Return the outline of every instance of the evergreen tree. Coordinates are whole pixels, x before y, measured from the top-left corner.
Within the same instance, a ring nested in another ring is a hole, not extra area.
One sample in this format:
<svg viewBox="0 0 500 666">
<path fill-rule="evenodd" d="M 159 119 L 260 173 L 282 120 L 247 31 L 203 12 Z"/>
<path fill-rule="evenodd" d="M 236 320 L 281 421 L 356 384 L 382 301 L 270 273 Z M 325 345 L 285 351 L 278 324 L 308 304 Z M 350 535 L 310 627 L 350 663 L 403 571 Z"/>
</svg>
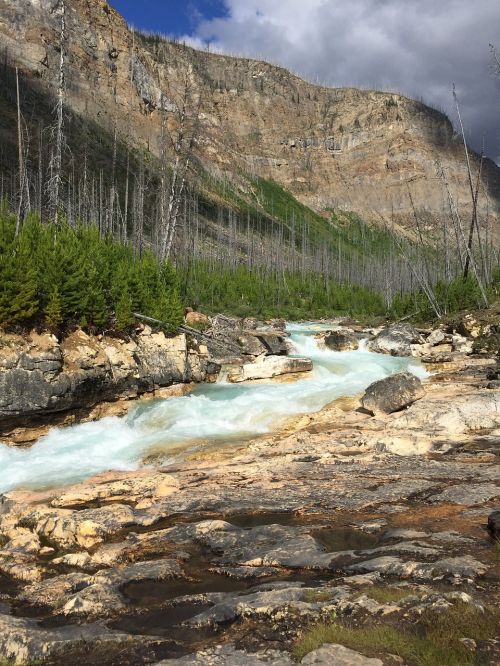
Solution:
<svg viewBox="0 0 500 666">
<path fill-rule="evenodd" d="M 132 303 L 128 289 L 126 287 L 121 293 L 116 306 L 115 313 L 115 323 L 117 331 L 123 331 L 125 330 L 134 323 L 134 317 L 132 311 Z"/>
<path fill-rule="evenodd" d="M 54 285 L 45 308 L 45 325 L 51 330 L 57 330 L 63 320 L 62 314 L 61 303 L 58 287 Z"/>
</svg>

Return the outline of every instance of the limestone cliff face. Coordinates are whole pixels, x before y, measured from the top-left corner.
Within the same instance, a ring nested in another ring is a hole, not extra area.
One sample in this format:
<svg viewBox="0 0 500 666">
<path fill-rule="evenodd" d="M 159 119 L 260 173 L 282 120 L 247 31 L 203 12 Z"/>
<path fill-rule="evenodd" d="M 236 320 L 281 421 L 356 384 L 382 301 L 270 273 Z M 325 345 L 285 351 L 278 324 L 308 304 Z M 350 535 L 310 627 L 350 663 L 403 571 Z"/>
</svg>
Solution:
<svg viewBox="0 0 500 666">
<path fill-rule="evenodd" d="M 410 191 L 417 208 L 429 211 L 429 220 L 449 213 L 445 179 L 465 219 L 469 216 L 470 196 L 463 150 L 446 116 L 416 101 L 394 94 L 353 89 L 332 89 L 311 85 L 283 69 L 261 62 L 200 52 L 178 45 L 131 33 L 122 17 L 105 0 L 67 0 L 66 21 L 68 39 L 66 71 L 68 105 L 110 129 L 116 124 L 123 135 L 129 134 L 134 144 L 157 152 L 161 121 L 160 105 L 169 113 L 172 107 L 167 91 L 177 89 L 186 75 L 201 104 L 201 130 L 198 145 L 199 156 L 207 169 L 233 178 L 238 169 L 277 180 L 314 209 L 340 208 L 357 211 L 372 218 L 396 216 L 397 221 L 411 223 Z M 60 14 L 56 0 L 0 0 L 0 37 L 8 56 L 28 74 L 54 90 L 57 78 Z M 482 216 L 487 212 L 492 226 L 497 228 L 500 212 L 500 170 L 489 160 L 483 169 L 484 191 L 479 202 Z"/>
<path fill-rule="evenodd" d="M 0 350 L 0 437 L 16 426 L 27 426 L 37 418 L 77 410 L 88 409 L 101 402 L 135 398 L 161 387 L 193 382 L 202 382 L 219 369 L 209 361 L 207 348 L 188 345 L 185 335 L 168 338 L 161 332 L 155 333 L 147 327 L 127 342 L 113 338 L 89 336 L 79 329 L 60 342 L 52 335 L 33 332 L 27 336 L 5 335 Z"/>
</svg>

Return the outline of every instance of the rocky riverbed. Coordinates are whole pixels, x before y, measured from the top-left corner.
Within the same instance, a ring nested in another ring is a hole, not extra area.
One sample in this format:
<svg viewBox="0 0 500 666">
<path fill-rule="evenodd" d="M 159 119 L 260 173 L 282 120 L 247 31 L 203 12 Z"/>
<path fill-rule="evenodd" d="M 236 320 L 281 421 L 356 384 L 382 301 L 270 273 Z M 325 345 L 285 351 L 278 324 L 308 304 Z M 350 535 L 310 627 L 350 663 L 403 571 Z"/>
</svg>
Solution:
<svg viewBox="0 0 500 666">
<path fill-rule="evenodd" d="M 216 381 L 222 371 L 233 382 L 267 378 L 311 370 L 312 366 L 308 359 L 287 358 L 288 349 L 283 331 L 256 330 L 257 322 L 253 320 L 234 320 L 221 315 L 210 321 L 204 314 L 189 312 L 186 324 L 191 323 L 209 329 L 204 333 L 188 326 L 179 335 L 169 336 L 161 331 L 153 331 L 150 326 L 139 325 L 134 333 L 128 337 L 95 336 L 78 329 L 60 341 L 50 333 L 32 332 L 24 336 L 0 332 L 0 441 L 23 445 L 36 440 L 55 425 L 65 426 L 99 419 L 107 415 L 122 415 L 128 411 L 131 399 L 178 396 L 188 392 L 197 384 Z"/>
<path fill-rule="evenodd" d="M 500 392 L 496 386 L 497 360 L 490 354 L 474 354 L 471 332 L 419 331 L 403 326 L 377 331 L 371 344 L 388 353 L 407 353 L 424 359 L 432 375 L 422 386 L 392 386 L 391 401 L 381 390 L 335 401 L 317 414 L 294 417 L 281 432 L 224 448 L 201 450 L 175 464 L 131 472 L 105 473 L 78 485 L 43 492 L 13 491 L 2 497 L 0 511 L 0 655 L 19 664 L 39 659 L 43 664 L 145 664 L 290 665 L 298 661 L 304 664 L 498 664 L 500 659 L 496 610 L 500 597 L 500 553 L 487 524 L 499 499 Z M 457 645 L 447 645 L 452 661 L 440 661 L 425 645 L 441 645 L 432 632 L 449 618 L 455 629 Z M 492 532 L 498 524 L 494 517 L 489 520 Z M 403 411 L 395 411 L 399 394 Z M 356 337 L 356 329 L 341 332 Z"/>
</svg>

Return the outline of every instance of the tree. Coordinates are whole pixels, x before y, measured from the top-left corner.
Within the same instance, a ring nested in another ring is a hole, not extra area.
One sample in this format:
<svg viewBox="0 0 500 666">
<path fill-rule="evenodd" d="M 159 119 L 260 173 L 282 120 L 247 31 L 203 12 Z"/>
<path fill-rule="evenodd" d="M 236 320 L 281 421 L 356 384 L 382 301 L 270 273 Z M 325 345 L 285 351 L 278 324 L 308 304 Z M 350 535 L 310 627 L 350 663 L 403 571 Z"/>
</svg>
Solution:
<svg viewBox="0 0 500 666">
<path fill-rule="evenodd" d="M 15 227 L 10 216 L 1 224 L 0 245 L 0 324 L 15 324 L 29 321 L 37 312 L 39 304 L 37 284 L 37 272 L 31 260 L 33 251 L 29 236 L 21 231 L 15 238 Z"/>
<path fill-rule="evenodd" d="M 500 55 L 497 50 L 495 46 L 493 44 L 489 44 L 492 57 L 493 65 L 493 71 L 496 76 L 500 76 Z"/>
<path fill-rule="evenodd" d="M 60 325 L 63 321 L 61 300 L 58 287 L 54 286 L 49 296 L 49 299 L 45 308 L 45 323 L 49 330 L 57 330 Z"/>
<path fill-rule="evenodd" d="M 193 70 L 191 64 L 186 68 L 179 87 L 169 84 L 169 96 L 161 95 L 161 103 L 162 123 L 160 141 L 160 154 L 162 162 L 160 197 L 160 214 L 158 234 L 158 254 L 160 262 L 167 260 L 170 255 L 178 221 L 182 199 L 185 191 L 187 174 L 192 157 L 194 147 L 199 129 L 199 118 L 201 102 L 201 95 L 195 92 L 193 80 Z M 167 196 L 166 187 L 166 176 L 164 162 L 168 153 L 166 147 L 167 136 L 169 141 L 173 162 L 171 169 L 170 185 Z M 167 129 L 163 114 L 167 113 L 167 107 L 173 114 L 171 127 Z"/>
<path fill-rule="evenodd" d="M 121 292 L 116 305 L 115 312 L 116 330 L 122 331 L 126 329 L 134 323 L 134 318 L 132 308 L 132 302 L 128 288 L 126 286 Z"/>
<path fill-rule="evenodd" d="M 50 175 L 47 187 L 48 191 L 51 208 L 51 215 L 54 222 L 57 223 L 59 214 L 62 183 L 63 154 L 65 145 L 64 126 L 65 70 L 65 51 L 66 29 L 66 9 L 65 0 L 59 0 L 60 23 L 59 46 L 59 61 L 57 101 L 55 109 L 55 124 L 52 129 L 52 138 L 53 148 L 49 165 Z"/>
</svg>

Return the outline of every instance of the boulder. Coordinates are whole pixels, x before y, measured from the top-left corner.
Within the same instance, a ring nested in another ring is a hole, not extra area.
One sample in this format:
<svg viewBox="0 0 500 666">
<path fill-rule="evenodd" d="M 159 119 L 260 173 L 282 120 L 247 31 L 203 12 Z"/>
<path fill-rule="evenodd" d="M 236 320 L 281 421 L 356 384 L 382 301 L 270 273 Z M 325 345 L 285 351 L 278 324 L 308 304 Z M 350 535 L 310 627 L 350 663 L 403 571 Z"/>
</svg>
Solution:
<svg viewBox="0 0 500 666">
<path fill-rule="evenodd" d="M 421 381 L 411 373 L 406 372 L 393 375 L 372 384 L 367 388 L 362 400 L 362 407 L 373 414 L 382 413 L 389 414 L 400 410 L 410 405 L 424 396 L 424 390 Z"/>
<path fill-rule="evenodd" d="M 488 517 L 488 529 L 491 535 L 496 539 L 500 539 L 500 510 L 493 511 Z"/>
<path fill-rule="evenodd" d="M 458 324 L 456 328 L 457 332 L 462 335 L 466 337 L 477 338 L 482 335 L 486 335 L 490 332 L 491 326 L 489 325 L 485 325 L 475 319 L 473 315 L 467 313 L 463 318 Z"/>
<path fill-rule="evenodd" d="M 185 323 L 189 326 L 200 328 L 204 328 L 210 326 L 210 320 L 208 316 L 202 313 L 193 311 L 186 313 L 185 318 Z"/>
<path fill-rule="evenodd" d="M 439 344 L 445 341 L 446 337 L 446 334 L 440 329 L 436 329 L 431 332 L 426 341 L 429 345 L 434 346 Z"/>
<path fill-rule="evenodd" d="M 324 338 L 324 343 L 327 348 L 334 351 L 344 351 L 355 350 L 359 348 L 359 342 L 353 335 L 343 332 L 335 331 L 333 332 L 329 332 Z"/>
<path fill-rule="evenodd" d="M 371 352 L 390 354 L 394 356 L 412 356 L 412 345 L 422 342 L 421 338 L 417 330 L 413 327 L 407 324 L 394 324 L 386 328 L 382 329 L 374 339 L 368 343 L 368 348 Z"/>
<path fill-rule="evenodd" d="M 238 344 L 241 348 L 242 354 L 256 357 L 267 353 L 267 349 L 265 345 L 261 342 L 259 338 L 252 333 L 242 333 L 236 340 Z"/>
<path fill-rule="evenodd" d="M 287 355 L 288 349 L 285 338 L 282 334 L 273 332 L 259 332 L 257 336 L 259 340 L 264 346 L 266 349 L 268 354 L 275 355 Z"/>
<path fill-rule="evenodd" d="M 235 367 L 229 369 L 227 377 L 228 381 L 233 383 L 237 383 L 249 380 L 270 379 L 277 376 L 303 372 L 307 372 L 312 370 L 312 360 L 304 358 L 293 358 L 282 356 L 268 356 L 254 363 L 244 365 Z"/>
</svg>

